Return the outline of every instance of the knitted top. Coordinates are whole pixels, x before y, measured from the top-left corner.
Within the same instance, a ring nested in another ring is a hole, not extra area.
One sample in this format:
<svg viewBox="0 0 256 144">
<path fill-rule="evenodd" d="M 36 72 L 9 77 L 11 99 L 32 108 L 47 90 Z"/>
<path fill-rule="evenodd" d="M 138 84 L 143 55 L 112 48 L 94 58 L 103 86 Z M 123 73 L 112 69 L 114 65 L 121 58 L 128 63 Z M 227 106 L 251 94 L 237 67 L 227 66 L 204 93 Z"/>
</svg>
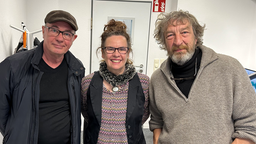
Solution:
<svg viewBox="0 0 256 144">
<path fill-rule="evenodd" d="M 170 72 L 170 60 L 169 58 L 161 64 L 160 68 L 152 74 L 150 86 L 150 108 L 151 118 L 149 124 L 151 130 L 158 129 L 162 129 L 161 133 L 158 140 L 158 144 L 231 144 L 235 138 L 242 138 L 251 140 L 256 143 L 256 94 L 243 67 L 236 59 L 220 54 L 215 53 L 213 50 L 203 46 L 198 47 L 202 50 L 202 59 L 198 73 L 189 93 L 188 98 L 179 90 L 174 80 L 171 79 L 172 75 Z"/>
<path fill-rule="evenodd" d="M 126 120 L 127 102 L 128 92 L 129 82 L 127 82 L 127 83 L 120 86 L 121 87 L 117 92 L 113 92 L 109 91 L 103 84 L 102 101 L 102 110 L 101 125 L 97 143 L 99 144 L 116 143 L 128 143 L 126 129 L 125 124 Z M 148 98 L 148 94 L 149 80 L 148 76 L 144 75 L 145 74 L 138 73 L 139 78 L 142 86 L 145 97 L 145 101 L 144 108 L 145 109 L 144 114 L 142 119 L 142 123 L 144 123 L 147 119 L 149 115 L 148 102 L 149 104 Z M 85 109 L 87 102 L 87 91 L 94 73 L 93 73 L 83 78 L 82 83 L 82 93 L 83 109 Z M 85 111 L 82 111 L 84 116 L 85 115 Z M 87 121 L 86 118 L 85 116 L 85 121 Z"/>
</svg>

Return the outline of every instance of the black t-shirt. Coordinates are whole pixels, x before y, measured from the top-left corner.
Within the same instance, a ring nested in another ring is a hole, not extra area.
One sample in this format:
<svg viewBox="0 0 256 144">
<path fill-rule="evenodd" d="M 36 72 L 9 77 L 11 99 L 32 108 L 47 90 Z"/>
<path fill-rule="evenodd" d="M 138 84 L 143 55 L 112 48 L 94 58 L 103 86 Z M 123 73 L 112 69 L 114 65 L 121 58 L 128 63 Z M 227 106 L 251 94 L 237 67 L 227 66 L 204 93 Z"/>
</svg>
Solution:
<svg viewBox="0 0 256 144">
<path fill-rule="evenodd" d="M 71 121 L 69 101 L 69 97 L 67 84 L 68 70 L 68 66 L 65 59 L 63 61 L 58 67 L 54 69 L 50 67 L 45 63 L 42 58 L 39 64 L 40 70 L 44 72 L 44 73 L 41 79 L 40 86 L 39 114 L 39 129 L 38 144 L 66 144 L 70 143 L 70 133 Z"/>
</svg>

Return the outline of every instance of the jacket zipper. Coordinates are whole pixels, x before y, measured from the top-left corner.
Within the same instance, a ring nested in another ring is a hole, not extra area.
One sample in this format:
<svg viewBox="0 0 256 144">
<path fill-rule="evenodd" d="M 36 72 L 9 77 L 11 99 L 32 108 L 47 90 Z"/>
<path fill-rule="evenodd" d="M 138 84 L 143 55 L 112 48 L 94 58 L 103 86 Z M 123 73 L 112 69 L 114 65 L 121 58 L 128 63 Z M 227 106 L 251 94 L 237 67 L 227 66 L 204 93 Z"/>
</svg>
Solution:
<svg viewBox="0 0 256 144">
<path fill-rule="evenodd" d="M 43 74 L 43 72 L 40 72 L 40 70 L 38 75 L 39 76 L 37 76 L 35 81 L 31 81 L 34 82 L 35 82 L 35 87 L 34 85 L 33 89 L 32 104 L 33 102 L 32 107 L 32 117 L 31 115 L 32 119 L 31 117 L 32 120 L 30 126 L 31 124 L 30 128 L 31 126 L 30 136 L 31 144 L 37 143 L 35 142 L 37 141 L 36 138 L 38 138 L 38 135 L 36 136 L 35 134 L 37 133 L 38 134 L 38 132 L 36 132 L 37 118 L 36 120 L 37 114 L 37 105 L 38 101 L 37 100 L 37 96 L 36 91 L 38 87 L 39 90 L 38 86 L 40 86 L 40 80 Z"/>
<path fill-rule="evenodd" d="M 73 102 L 73 104 L 76 105 L 76 102 L 75 104 L 76 99 L 75 99 L 76 97 L 75 92 L 74 88 L 75 90 L 74 83 L 73 84 L 74 80 L 72 80 L 72 76 L 70 76 L 68 82 L 69 80 L 69 90 L 68 88 L 69 93 L 69 97 L 70 111 L 70 116 L 71 120 L 70 125 L 70 134 L 71 144 L 74 142 L 73 135 L 74 135 L 73 130 L 73 118 L 74 120 L 73 116 L 73 112 L 72 111 L 76 111 L 76 106 L 74 108 L 74 110 L 73 110 L 71 104 L 72 106 L 71 101 L 72 103 L 71 98 L 72 100 L 71 96 L 72 96 L 71 94 L 73 93 L 73 99 L 74 97 Z M 69 91 L 70 90 L 72 91 Z"/>
</svg>

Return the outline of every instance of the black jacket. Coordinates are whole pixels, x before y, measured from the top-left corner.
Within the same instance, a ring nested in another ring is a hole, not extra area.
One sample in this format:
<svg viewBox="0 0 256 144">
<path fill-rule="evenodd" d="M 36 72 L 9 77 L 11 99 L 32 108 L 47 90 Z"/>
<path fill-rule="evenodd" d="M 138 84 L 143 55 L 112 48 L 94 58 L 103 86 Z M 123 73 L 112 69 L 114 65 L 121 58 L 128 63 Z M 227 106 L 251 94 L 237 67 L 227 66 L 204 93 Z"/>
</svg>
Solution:
<svg viewBox="0 0 256 144">
<path fill-rule="evenodd" d="M 126 125 L 125 123 L 126 128 L 128 143 L 131 144 L 146 144 L 142 128 L 142 119 L 144 112 L 144 108 L 145 98 L 141 84 L 138 75 L 136 74 L 133 79 L 129 81 L 129 86 L 127 106 L 126 121 Z M 97 143 L 101 122 L 101 113 L 103 80 L 101 76 L 100 76 L 98 72 L 96 72 L 93 77 L 90 84 L 87 94 L 87 103 L 88 123 L 87 125 L 85 121 L 84 136 L 84 144 L 95 144 Z"/>
<path fill-rule="evenodd" d="M 43 74 L 38 67 L 39 62 L 42 57 L 43 51 L 43 41 L 37 48 L 24 52 L 18 53 L 6 58 L 3 62 L 0 63 L 0 131 L 4 137 L 3 144 L 37 144 L 38 137 L 39 121 L 39 108 L 40 86 L 40 81 Z M 71 140 L 72 144 L 80 144 L 81 116 L 80 86 L 82 77 L 84 77 L 84 73 L 85 69 L 80 61 L 76 58 L 68 51 L 65 55 L 69 70 L 68 71 L 68 89 L 70 98 L 71 124 Z"/>
</svg>

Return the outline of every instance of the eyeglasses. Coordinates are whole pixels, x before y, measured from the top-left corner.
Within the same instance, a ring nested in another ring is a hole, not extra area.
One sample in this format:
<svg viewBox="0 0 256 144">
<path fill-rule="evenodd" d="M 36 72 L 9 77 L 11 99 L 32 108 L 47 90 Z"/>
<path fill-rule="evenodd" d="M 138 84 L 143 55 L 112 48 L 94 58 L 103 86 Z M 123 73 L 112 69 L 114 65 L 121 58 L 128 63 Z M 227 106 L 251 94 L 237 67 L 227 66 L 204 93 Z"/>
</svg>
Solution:
<svg viewBox="0 0 256 144">
<path fill-rule="evenodd" d="M 48 27 L 48 34 L 51 36 L 57 37 L 61 32 L 63 37 L 65 40 L 71 40 L 74 35 L 73 33 L 66 31 L 61 31 L 56 28 L 52 27 L 45 26 L 47 29 Z"/>
<path fill-rule="evenodd" d="M 129 48 L 127 47 L 121 47 L 117 48 L 111 47 L 104 47 L 104 48 L 106 51 L 106 53 L 111 54 L 113 54 L 116 50 L 121 54 L 126 54 L 128 52 Z"/>
</svg>

